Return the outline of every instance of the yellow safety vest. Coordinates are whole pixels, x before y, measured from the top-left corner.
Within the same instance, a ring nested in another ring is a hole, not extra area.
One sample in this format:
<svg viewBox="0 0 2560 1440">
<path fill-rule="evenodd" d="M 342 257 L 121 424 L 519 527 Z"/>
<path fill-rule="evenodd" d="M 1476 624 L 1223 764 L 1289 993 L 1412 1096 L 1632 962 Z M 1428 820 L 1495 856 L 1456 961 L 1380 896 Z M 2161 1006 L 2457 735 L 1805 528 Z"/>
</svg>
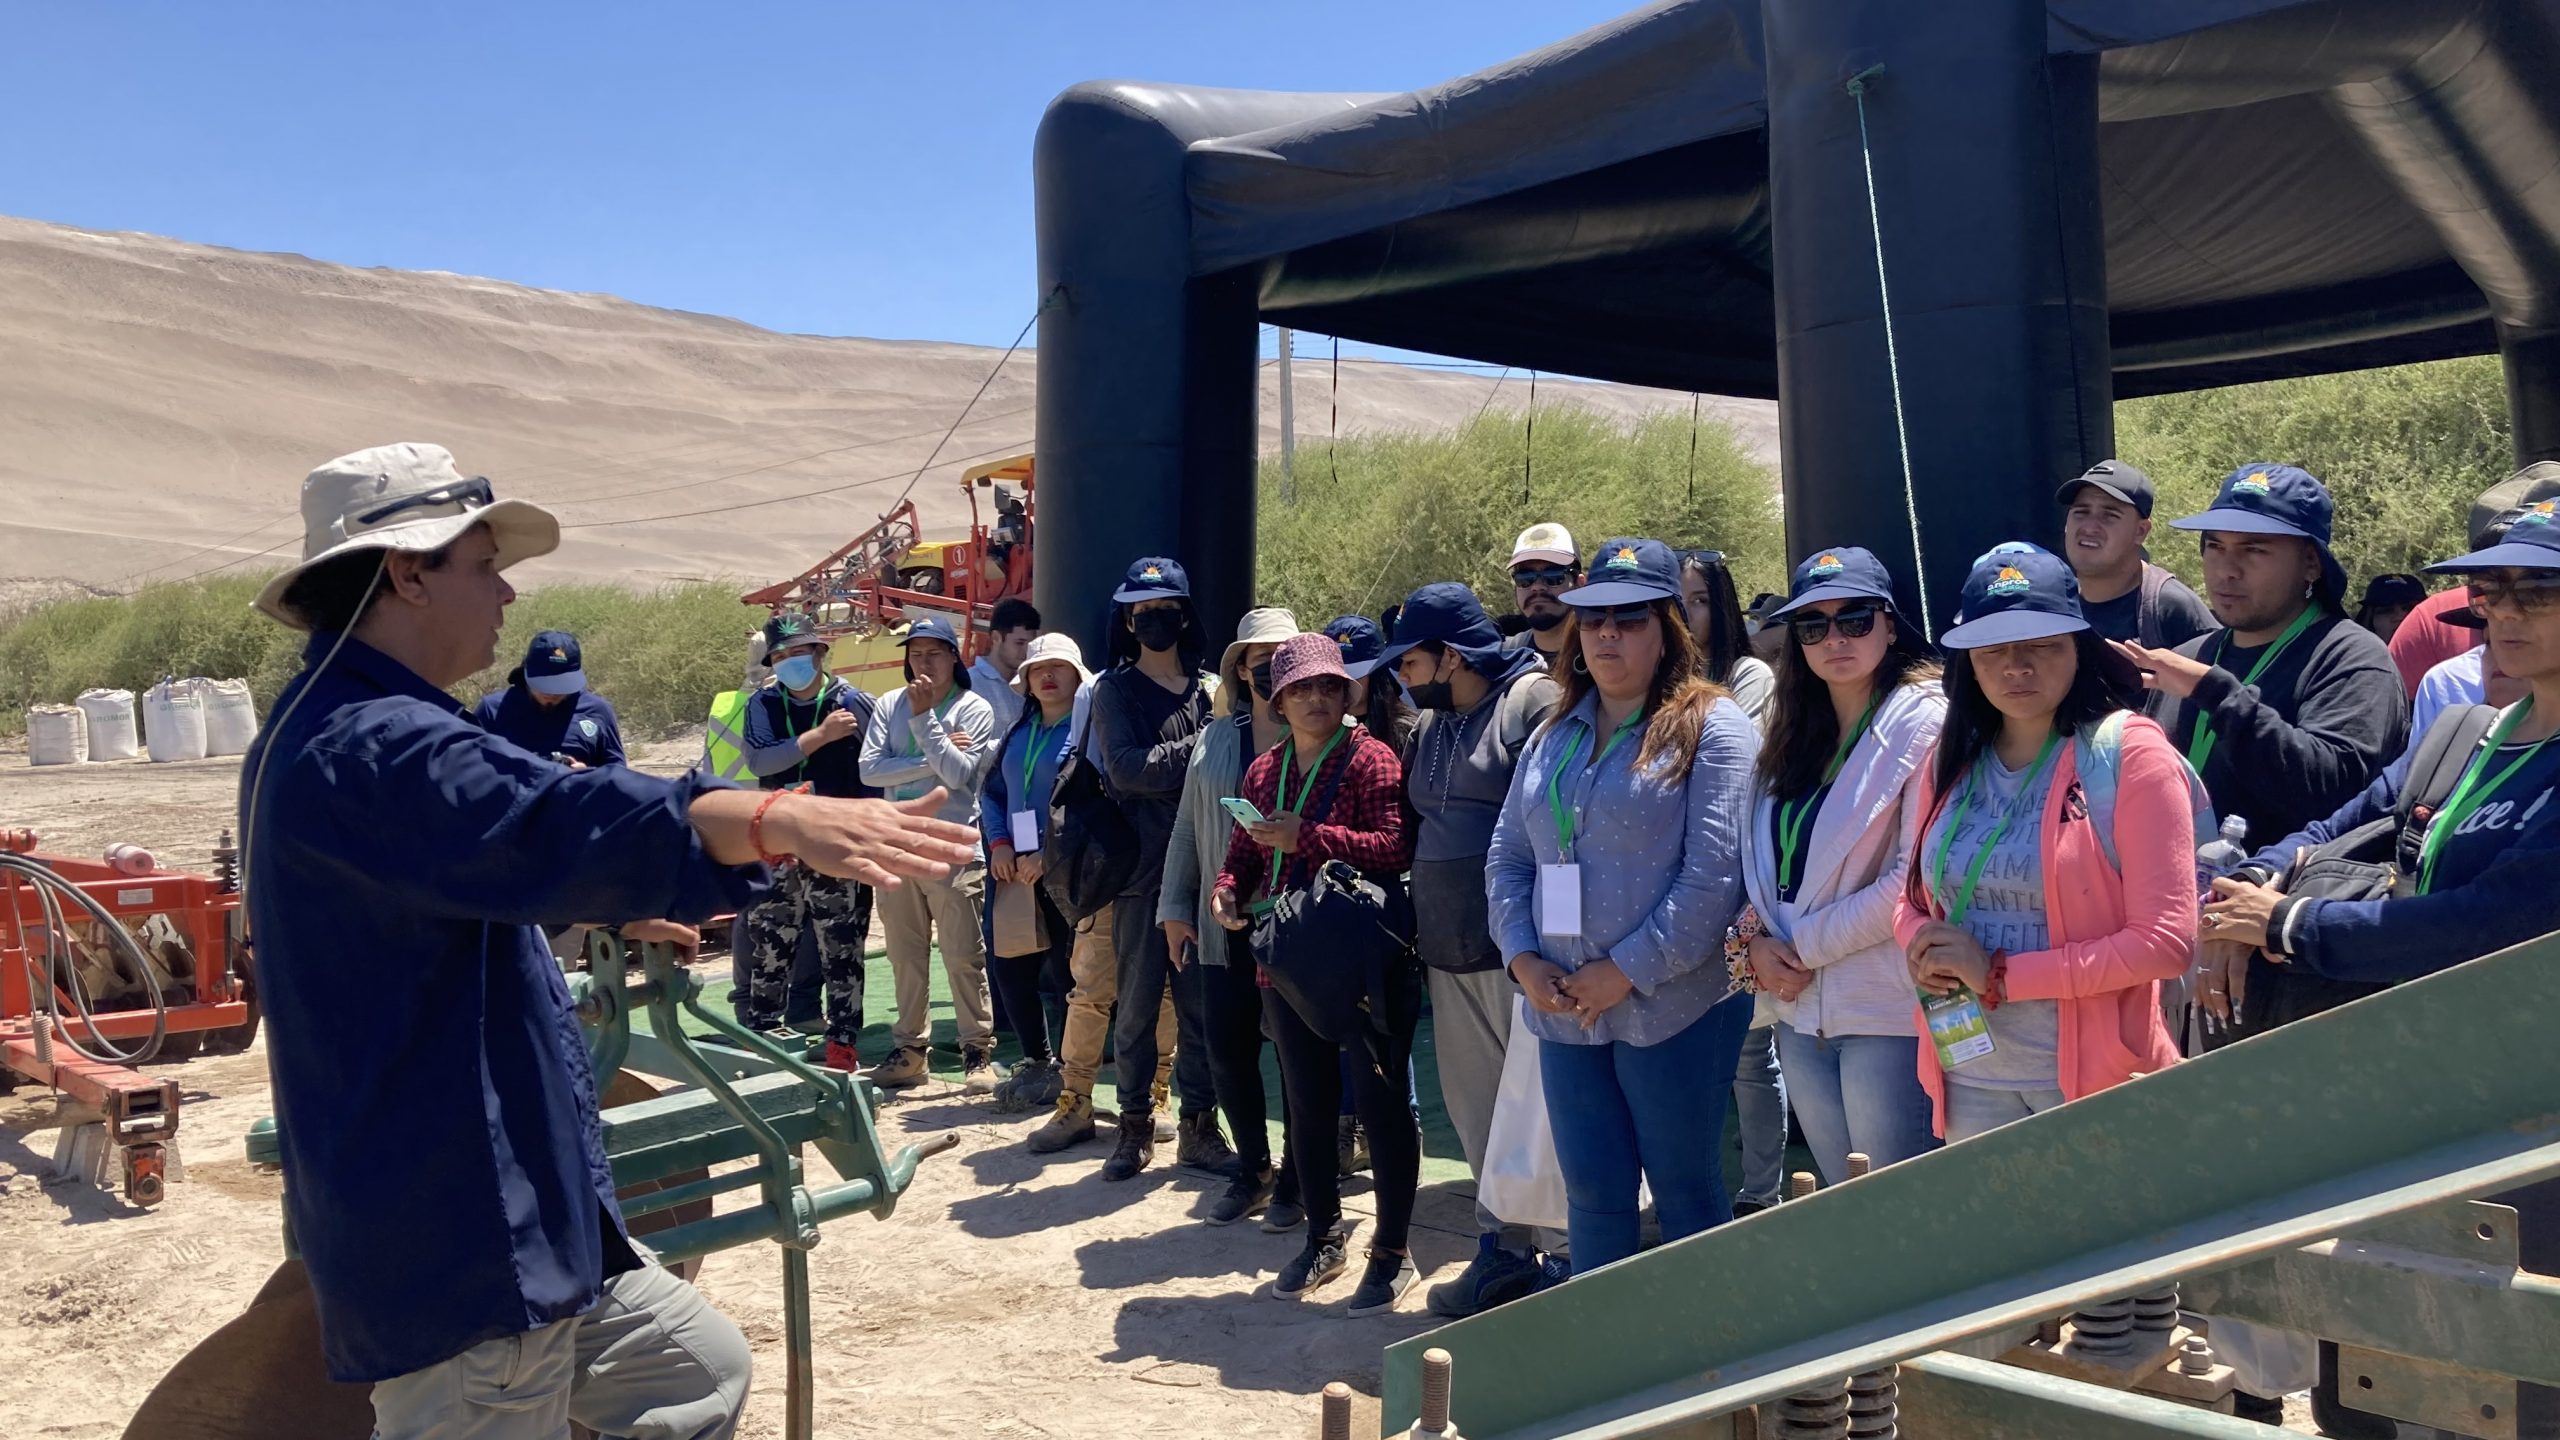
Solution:
<svg viewBox="0 0 2560 1440">
<path fill-rule="evenodd" d="M 743 782 L 747 773 L 747 743 L 744 728 L 750 697 L 747 691 L 734 690 L 719 693 L 712 701 L 706 723 L 704 769 L 713 777 L 724 781 Z"/>
</svg>

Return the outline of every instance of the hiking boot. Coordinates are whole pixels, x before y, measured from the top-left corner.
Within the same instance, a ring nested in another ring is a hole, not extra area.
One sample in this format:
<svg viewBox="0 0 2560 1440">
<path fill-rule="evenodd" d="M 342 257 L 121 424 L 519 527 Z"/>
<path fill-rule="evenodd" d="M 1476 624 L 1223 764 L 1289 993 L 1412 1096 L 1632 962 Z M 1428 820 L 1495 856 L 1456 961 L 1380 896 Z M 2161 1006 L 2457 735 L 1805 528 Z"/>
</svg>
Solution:
<svg viewBox="0 0 2560 1440">
<path fill-rule="evenodd" d="M 1364 1273 L 1344 1312 L 1347 1316 L 1358 1317 L 1390 1311 L 1418 1279 L 1418 1270 L 1409 1255 L 1373 1251 L 1369 1255 Z"/>
<path fill-rule="evenodd" d="M 1178 1125 L 1177 1166 L 1225 1177 L 1235 1177 L 1241 1173 L 1241 1162 L 1223 1135 L 1217 1114 L 1213 1111 L 1205 1111 L 1182 1117 Z"/>
<path fill-rule="evenodd" d="M 996 1088 L 994 1095 L 997 1110 L 1013 1113 L 1023 1113 L 1048 1109 L 1058 1100 L 1063 1088 L 1062 1074 L 1054 1060 L 1025 1060 L 1015 1066 Z"/>
<path fill-rule="evenodd" d="M 922 1048 L 901 1046 L 893 1050 L 889 1058 L 873 1069 L 871 1079 L 875 1087 L 885 1090 L 908 1088 L 923 1083 L 929 1075 L 926 1053 Z"/>
<path fill-rule="evenodd" d="M 992 1046 L 973 1045 L 964 1047 L 963 1054 L 962 1083 L 964 1093 L 970 1095 L 990 1095 L 994 1093 L 1003 1076 L 994 1062 Z"/>
<path fill-rule="evenodd" d="M 1256 1170 L 1240 1172 L 1213 1203 L 1205 1218 L 1207 1223 L 1214 1226 L 1232 1225 L 1269 1203 L 1273 1188 L 1275 1171 L 1266 1163 Z"/>
<path fill-rule="evenodd" d="M 1342 1274 L 1347 1266 L 1347 1244 L 1352 1226 L 1338 1225 L 1323 1234 L 1311 1234 L 1301 1252 L 1283 1267 L 1273 1284 L 1272 1296 L 1282 1299 L 1297 1299 Z"/>
<path fill-rule="evenodd" d="M 1027 1149 L 1036 1154 L 1053 1153 L 1094 1138 L 1097 1132 L 1090 1095 L 1065 1091 L 1057 1097 L 1051 1118 L 1027 1138 Z"/>
<path fill-rule="evenodd" d="M 824 1068 L 851 1073 L 862 1069 L 857 1047 L 839 1042 L 828 1041 L 826 1045 L 822 1062 Z"/>
<path fill-rule="evenodd" d="M 1337 1121 L 1337 1174 L 1344 1178 L 1371 1169 L 1371 1161 L 1367 1139 L 1356 1116 L 1340 1116 Z"/>
<path fill-rule="evenodd" d="M 1104 1165 L 1101 1172 L 1102 1179 L 1111 1183 L 1133 1179 L 1153 1161 L 1153 1143 L 1150 1117 L 1145 1115 L 1131 1116 L 1124 1115 L 1120 1121 L 1118 1142 L 1114 1152 Z"/>
<path fill-rule="evenodd" d="M 1482 1235 L 1478 1252 L 1459 1275 L 1428 1290 L 1427 1305 L 1431 1314 L 1451 1319 L 1464 1318 L 1530 1293 L 1541 1275 L 1533 1258 L 1502 1248 L 1498 1235 Z"/>
<path fill-rule="evenodd" d="M 1150 1090 L 1151 1102 L 1150 1114 L 1154 1117 L 1152 1139 L 1155 1144 L 1173 1144 L 1179 1139 L 1179 1130 L 1170 1099 L 1171 1056 L 1163 1056 Z"/>
</svg>

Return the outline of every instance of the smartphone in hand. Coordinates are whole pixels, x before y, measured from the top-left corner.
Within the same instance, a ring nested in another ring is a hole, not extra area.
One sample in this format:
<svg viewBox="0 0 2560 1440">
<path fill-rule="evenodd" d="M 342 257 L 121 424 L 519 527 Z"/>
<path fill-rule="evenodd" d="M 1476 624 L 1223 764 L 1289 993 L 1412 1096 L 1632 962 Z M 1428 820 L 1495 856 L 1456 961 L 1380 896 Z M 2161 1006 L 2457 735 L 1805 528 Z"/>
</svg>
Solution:
<svg viewBox="0 0 2560 1440">
<path fill-rule="evenodd" d="M 1220 798 L 1221 806 L 1239 826 L 1249 826 L 1263 822 L 1265 817 L 1251 802 L 1240 797 L 1229 796 Z"/>
</svg>

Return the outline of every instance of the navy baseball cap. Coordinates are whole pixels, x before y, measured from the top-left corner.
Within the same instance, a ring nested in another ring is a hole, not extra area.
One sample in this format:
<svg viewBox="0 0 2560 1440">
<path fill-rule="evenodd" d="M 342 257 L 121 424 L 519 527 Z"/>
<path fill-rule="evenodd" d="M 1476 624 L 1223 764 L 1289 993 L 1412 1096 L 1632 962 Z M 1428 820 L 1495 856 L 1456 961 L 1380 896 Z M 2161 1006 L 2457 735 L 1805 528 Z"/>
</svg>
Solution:
<svg viewBox="0 0 2560 1440">
<path fill-rule="evenodd" d="M 557 696 L 575 694 L 585 689 L 581 653 L 577 639 L 565 631 L 547 630 L 533 635 L 517 675 L 526 688 L 534 693 Z"/>
<path fill-rule="evenodd" d="M 1769 619 L 1776 619 L 1820 601 L 1870 598 L 1893 607 L 1893 580 L 1889 571 L 1873 553 L 1857 546 L 1821 549 L 1798 565 L 1792 574 L 1790 590 L 1785 602 L 1769 612 Z"/>
<path fill-rule="evenodd" d="M 1564 604 L 1576 607 L 1608 607 L 1679 598 L 1679 562 L 1676 553 L 1660 541 L 1629 537 L 1608 540 L 1596 548 L 1586 570 L 1586 583 L 1556 597 Z"/>
<path fill-rule="evenodd" d="M 1144 557 L 1134 562 L 1128 569 L 1123 584 L 1112 596 L 1114 603 L 1129 604 L 1153 598 L 1190 598 L 1187 574 L 1179 563 L 1167 557 Z"/>
<path fill-rule="evenodd" d="M 1941 646 L 1954 651 L 2043 639 L 2088 629 L 2076 577 L 2068 563 L 2037 546 L 2020 542 L 1995 547 L 1977 560 L 1962 589 L 1957 624 L 1940 637 Z"/>
<path fill-rule="evenodd" d="M 2303 469 L 2287 465 L 2255 463 L 2235 469 L 2224 481 L 2210 510 L 2171 522 L 2176 530 L 2291 536 L 2311 541 L 2322 561 L 2324 594 L 2332 604 L 2341 604 L 2349 586 L 2346 573 L 2330 551 L 2335 503 L 2323 484 Z"/>
<path fill-rule="evenodd" d="M 2056 502 L 2067 507 L 2082 488 L 2092 487 L 2123 503 L 2132 506 L 2140 517 L 2147 519 L 2152 516 L 2156 493 L 2152 482 L 2146 473 L 2119 460 L 2110 459 L 2098 463 L 2079 476 L 2064 483 L 2056 492 Z"/>
<path fill-rule="evenodd" d="M 2548 499 L 2524 507 L 2507 529 L 2505 537 L 2496 544 L 2427 567 L 2431 573 L 2466 573 L 2499 568 L 2560 569 L 2560 500 Z"/>
<path fill-rule="evenodd" d="M 1364 616 L 1345 615 L 1328 622 L 1321 633 L 1336 641 L 1340 649 L 1346 676 L 1355 680 L 1365 678 L 1385 662 L 1386 636 L 1378 625 Z"/>
<path fill-rule="evenodd" d="M 958 633 L 948 621 L 937 615 L 928 615 L 913 620 L 897 641 L 900 648 L 905 648 L 920 640 L 937 640 L 951 647 L 955 654 L 960 653 L 961 645 Z"/>
<path fill-rule="evenodd" d="M 1498 650 L 1503 638 L 1470 587 L 1458 582 L 1438 582 L 1423 586 L 1406 599 L 1397 615 L 1392 643 L 1381 653 L 1380 662 L 1391 664 L 1419 645 L 1433 642 L 1468 655 Z"/>
</svg>

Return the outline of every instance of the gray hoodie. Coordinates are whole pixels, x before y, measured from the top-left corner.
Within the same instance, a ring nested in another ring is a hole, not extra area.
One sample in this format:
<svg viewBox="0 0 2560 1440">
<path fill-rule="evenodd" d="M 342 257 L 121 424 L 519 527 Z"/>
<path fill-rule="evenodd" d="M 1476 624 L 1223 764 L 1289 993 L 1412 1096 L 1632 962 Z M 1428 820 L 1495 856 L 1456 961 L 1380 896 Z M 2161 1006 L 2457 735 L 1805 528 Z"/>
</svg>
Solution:
<svg viewBox="0 0 2560 1440">
<path fill-rule="evenodd" d="M 1561 694 L 1533 647 L 1501 650 L 1488 695 L 1468 712 L 1424 711 L 1406 765 L 1406 793 L 1418 819 L 1411 885 L 1421 958 L 1434 969 L 1463 973 L 1501 968 L 1504 961 L 1488 932 L 1485 861 L 1520 752 L 1530 735 L 1555 707 Z"/>
</svg>

